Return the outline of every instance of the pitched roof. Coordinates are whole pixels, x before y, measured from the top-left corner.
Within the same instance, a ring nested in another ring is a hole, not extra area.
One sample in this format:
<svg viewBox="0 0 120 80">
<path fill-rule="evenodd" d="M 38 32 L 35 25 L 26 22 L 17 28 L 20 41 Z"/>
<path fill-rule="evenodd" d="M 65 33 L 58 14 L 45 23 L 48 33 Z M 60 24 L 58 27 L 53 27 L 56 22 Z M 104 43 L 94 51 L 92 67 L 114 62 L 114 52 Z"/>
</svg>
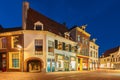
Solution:
<svg viewBox="0 0 120 80">
<path fill-rule="evenodd" d="M 110 55 L 110 54 L 118 51 L 120 46 L 117 46 L 117 47 L 109 49 L 110 50 L 105 51 L 104 55 L 103 53 L 104 57 L 106 57 Z"/>
<path fill-rule="evenodd" d="M 0 30 L 4 29 L 3 28 L 1 24 L 0 26 Z"/>
<path fill-rule="evenodd" d="M 55 20 L 52 20 L 49 18 L 36 11 L 31 8 L 29 8 L 27 16 L 27 24 L 26 29 L 29 30 L 33 30 L 34 28 L 34 23 L 38 22 L 36 21 L 41 21 L 39 22 L 43 23 L 44 26 L 43 27 L 45 31 L 49 31 L 55 33 L 55 34 L 63 36 L 64 33 L 67 32 L 68 32 L 68 30 L 65 26 L 65 25 L 59 23 L 54 21 Z"/>
<path fill-rule="evenodd" d="M 4 28 L 0 30 L 0 33 L 7 32 L 15 31 L 22 30 L 22 27 L 16 27 L 12 28 Z"/>
</svg>

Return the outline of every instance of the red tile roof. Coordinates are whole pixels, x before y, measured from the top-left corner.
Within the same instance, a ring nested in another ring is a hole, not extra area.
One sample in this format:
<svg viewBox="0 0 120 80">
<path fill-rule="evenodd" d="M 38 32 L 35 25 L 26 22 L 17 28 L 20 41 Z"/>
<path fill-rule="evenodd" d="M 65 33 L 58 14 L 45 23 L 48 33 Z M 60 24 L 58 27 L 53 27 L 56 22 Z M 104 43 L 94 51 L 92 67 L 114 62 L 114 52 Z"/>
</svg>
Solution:
<svg viewBox="0 0 120 80">
<path fill-rule="evenodd" d="M 34 28 L 34 23 L 38 22 L 36 21 L 41 21 L 39 22 L 43 23 L 43 27 L 44 31 L 49 31 L 55 33 L 55 34 L 60 35 L 60 33 L 62 37 L 66 31 L 67 33 L 68 31 L 68 30 L 65 25 L 59 23 L 54 21 L 55 20 L 52 20 L 49 18 L 34 10 L 30 8 L 29 8 L 27 16 L 27 24 L 26 29 L 29 30 L 33 30 Z"/>
<path fill-rule="evenodd" d="M 106 57 L 110 55 L 110 54 L 118 51 L 119 50 L 119 46 L 114 48 L 113 48 L 106 51 L 105 52 L 103 55 L 105 56 L 103 57 Z"/>
</svg>

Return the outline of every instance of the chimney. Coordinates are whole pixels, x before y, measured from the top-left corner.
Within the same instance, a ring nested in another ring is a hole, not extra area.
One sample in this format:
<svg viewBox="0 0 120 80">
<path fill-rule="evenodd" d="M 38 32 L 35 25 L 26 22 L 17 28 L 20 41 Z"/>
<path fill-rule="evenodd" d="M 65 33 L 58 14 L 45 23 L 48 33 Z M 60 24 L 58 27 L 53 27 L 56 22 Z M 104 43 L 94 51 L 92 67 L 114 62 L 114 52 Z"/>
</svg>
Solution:
<svg viewBox="0 0 120 80">
<path fill-rule="evenodd" d="M 22 29 L 25 30 L 26 30 L 26 24 L 27 16 L 27 12 L 29 8 L 29 3 L 26 1 L 23 2 L 22 15 Z"/>
<path fill-rule="evenodd" d="M 97 39 L 93 38 L 92 41 L 95 43 Z"/>
</svg>

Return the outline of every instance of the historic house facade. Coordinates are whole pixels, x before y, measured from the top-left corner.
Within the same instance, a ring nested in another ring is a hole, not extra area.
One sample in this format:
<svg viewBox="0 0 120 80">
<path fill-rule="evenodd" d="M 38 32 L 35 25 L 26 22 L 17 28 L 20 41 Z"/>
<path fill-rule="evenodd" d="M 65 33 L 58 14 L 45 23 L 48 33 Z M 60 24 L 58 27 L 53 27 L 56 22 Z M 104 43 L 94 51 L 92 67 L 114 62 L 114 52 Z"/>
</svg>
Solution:
<svg viewBox="0 0 120 80">
<path fill-rule="evenodd" d="M 16 71 L 35 72 L 45 72 L 64 71 L 89 70 L 89 42 L 90 34 L 85 31 L 86 25 L 84 25 L 80 27 L 76 27 L 70 30 L 68 30 L 66 26 L 57 22 L 56 22 L 36 11 L 31 8 L 30 7 L 28 2 L 23 2 L 23 8 L 22 23 L 22 27 L 10 28 L 2 28 L 0 25 L 0 70 L 5 71 Z"/>
<path fill-rule="evenodd" d="M 105 54 L 104 52 L 100 58 L 100 68 L 113 69 L 120 69 L 120 47 L 118 46 L 119 47 L 112 48 L 106 51 L 105 50 Z"/>
<path fill-rule="evenodd" d="M 93 39 L 89 41 L 89 68 L 90 70 L 94 70 L 98 69 L 99 65 L 99 52 L 98 54 L 99 50 L 99 47 L 96 43 L 96 39 Z"/>
</svg>

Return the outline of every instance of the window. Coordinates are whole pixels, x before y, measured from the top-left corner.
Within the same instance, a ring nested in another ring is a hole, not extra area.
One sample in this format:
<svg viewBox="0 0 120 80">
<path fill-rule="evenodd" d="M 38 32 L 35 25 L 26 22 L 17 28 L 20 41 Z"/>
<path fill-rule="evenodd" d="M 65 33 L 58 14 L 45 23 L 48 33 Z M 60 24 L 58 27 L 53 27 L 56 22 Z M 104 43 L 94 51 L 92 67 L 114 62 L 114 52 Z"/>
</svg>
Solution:
<svg viewBox="0 0 120 80">
<path fill-rule="evenodd" d="M 60 69 L 61 65 L 61 61 L 58 61 L 58 66 Z"/>
<path fill-rule="evenodd" d="M 87 46 L 88 42 L 89 44 L 88 39 L 85 40 Z"/>
<path fill-rule="evenodd" d="M 70 37 L 69 32 L 65 32 L 64 34 L 66 39 L 70 39 L 68 38 Z"/>
<path fill-rule="evenodd" d="M 63 45 L 62 49 L 63 48 L 64 51 L 65 49 L 65 43 L 63 41 L 62 47 Z"/>
<path fill-rule="evenodd" d="M 115 58 L 113 58 L 113 62 L 115 62 Z"/>
<path fill-rule="evenodd" d="M 90 55 L 92 58 L 92 51 L 90 51 Z"/>
<path fill-rule="evenodd" d="M 95 49 L 95 46 L 93 46 L 93 49 Z"/>
<path fill-rule="evenodd" d="M 111 62 L 113 62 L 113 59 L 111 59 Z"/>
<path fill-rule="evenodd" d="M 71 50 L 73 51 L 71 52 L 76 52 L 77 51 L 76 46 L 72 46 Z"/>
<path fill-rule="evenodd" d="M 43 25 L 40 21 L 36 21 L 38 22 L 34 23 L 34 30 L 43 30 Z"/>
<path fill-rule="evenodd" d="M 12 48 L 17 48 L 17 46 L 19 43 L 19 36 L 12 36 Z"/>
<path fill-rule="evenodd" d="M 2 37 L 1 39 L 0 37 L 0 49 L 7 48 L 7 41 L 6 37 Z"/>
<path fill-rule="evenodd" d="M 84 37 L 82 37 L 82 42 L 84 45 Z"/>
<path fill-rule="evenodd" d="M 54 53 L 54 45 L 53 41 L 48 41 L 48 55 L 52 55 L 53 57 Z"/>
<path fill-rule="evenodd" d="M 114 55 L 111 56 L 114 57 Z"/>
<path fill-rule="evenodd" d="M 78 58 L 78 63 L 80 63 L 80 58 Z"/>
<path fill-rule="evenodd" d="M 43 40 L 39 39 L 36 39 L 35 42 L 35 55 L 42 55 L 43 53 Z"/>
<path fill-rule="evenodd" d="M 106 59 L 104 59 L 104 62 L 106 62 Z"/>
<path fill-rule="evenodd" d="M 96 51 L 96 58 L 98 58 L 98 53 Z"/>
<path fill-rule="evenodd" d="M 17 68 L 19 67 L 19 54 L 12 54 L 12 67 Z"/>
<path fill-rule="evenodd" d="M 87 56 L 89 56 L 89 52 L 87 47 L 85 50 L 86 57 Z"/>
<path fill-rule="evenodd" d="M 95 50 L 94 52 L 94 59 L 96 57 Z"/>
<path fill-rule="evenodd" d="M 55 40 L 55 49 L 58 49 L 58 40 Z"/>
<path fill-rule="evenodd" d="M 58 47 L 59 50 L 62 50 L 62 42 L 59 42 Z"/>
<path fill-rule="evenodd" d="M 68 50 L 69 52 L 69 44 L 66 44 L 65 48 L 67 52 Z"/>
<path fill-rule="evenodd" d="M 36 25 L 36 30 L 42 30 L 42 26 L 40 25 Z"/>
<path fill-rule="evenodd" d="M 80 42 L 80 35 L 78 35 L 77 38 L 78 42 Z"/>
<path fill-rule="evenodd" d="M 119 60 L 120 62 L 120 58 L 119 56 Z"/>
<path fill-rule="evenodd" d="M 72 48 L 70 44 L 69 45 L 69 52 L 71 52 L 71 48 Z"/>
</svg>

